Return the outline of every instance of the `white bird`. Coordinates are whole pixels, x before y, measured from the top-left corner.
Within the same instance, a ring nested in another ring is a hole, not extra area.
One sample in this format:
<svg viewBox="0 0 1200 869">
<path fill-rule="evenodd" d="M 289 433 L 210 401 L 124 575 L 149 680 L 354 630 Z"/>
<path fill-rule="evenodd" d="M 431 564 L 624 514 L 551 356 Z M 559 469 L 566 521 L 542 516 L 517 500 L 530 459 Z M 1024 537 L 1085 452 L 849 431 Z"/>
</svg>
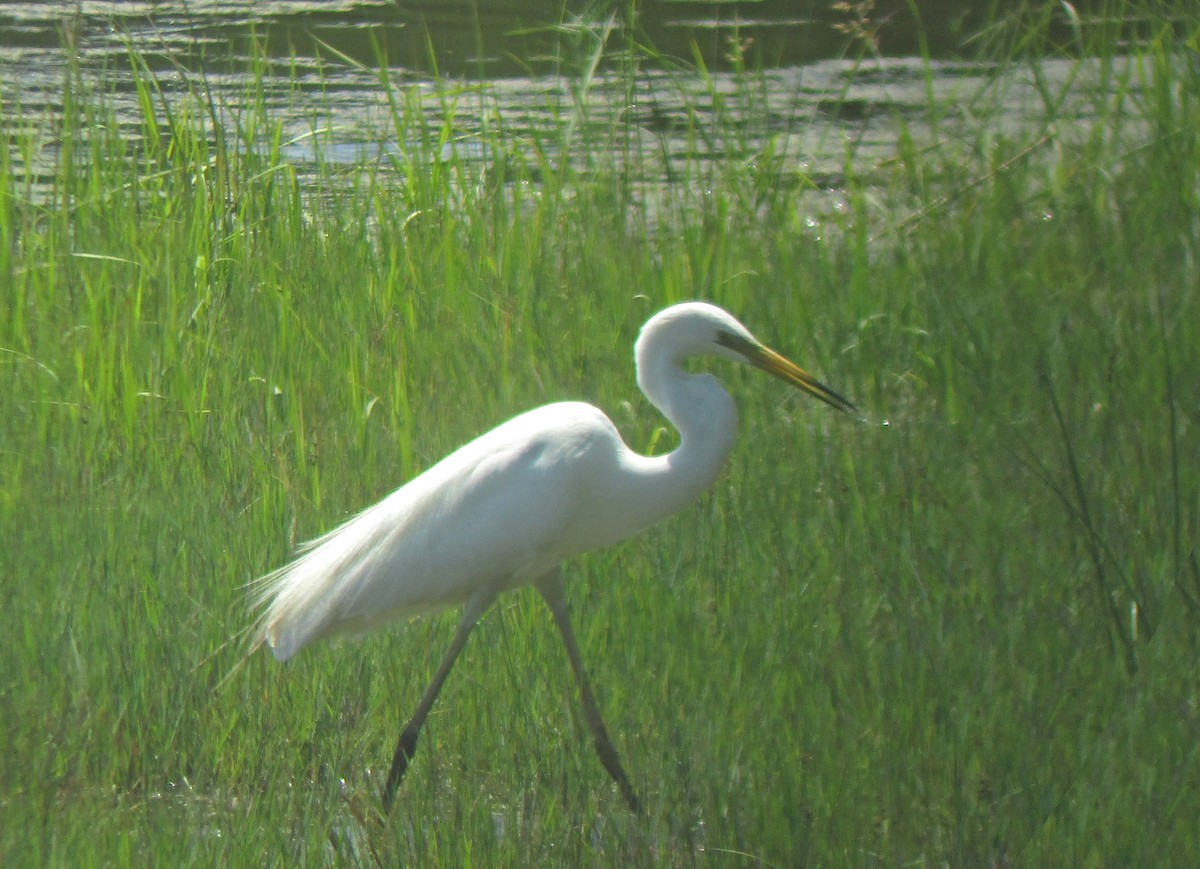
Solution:
<svg viewBox="0 0 1200 869">
<path fill-rule="evenodd" d="M 393 619 L 459 604 L 466 605 L 450 646 L 399 740 L 384 792 L 384 806 L 389 808 L 414 753 L 420 729 L 473 626 L 501 592 L 533 583 L 549 606 L 579 685 L 584 713 L 599 757 L 634 812 L 640 807 L 598 710 L 568 616 L 559 566 L 568 557 L 622 540 L 681 510 L 714 481 L 733 448 L 737 413 L 732 399 L 712 374 L 684 372 L 680 363 L 690 356 L 716 356 L 759 367 L 843 412 L 856 411 L 851 403 L 760 342 L 730 314 L 708 303 L 689 302 L 662 309 L 645 324 L 635 345 L 638 386 L 680 433 L 679 447 L 664 456 L 642 456 L 628 447 L 609 418 L 595 406 L 579 402 L 554 403 L 523 413 L 465 445 L 367 510 L 303 547 L 298 559 L 260 579 L 255 647 L 265 642 L 283 662 L 314 640 L 337 634 L 358 634 Z"/>
</svg>

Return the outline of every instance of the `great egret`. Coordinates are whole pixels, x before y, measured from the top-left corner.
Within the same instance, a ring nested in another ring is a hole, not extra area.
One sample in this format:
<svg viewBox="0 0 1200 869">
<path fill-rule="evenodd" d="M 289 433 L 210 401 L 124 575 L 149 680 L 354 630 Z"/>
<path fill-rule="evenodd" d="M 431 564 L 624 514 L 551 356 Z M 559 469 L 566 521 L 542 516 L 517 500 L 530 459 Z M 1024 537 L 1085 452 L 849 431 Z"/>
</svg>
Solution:
<svg viewBox="0 0 1200 869">
<path fill-rule="evenodd" d="M 679 431 L 680 445 L 667 455 L 646 457 L 629 449 L 608 417 L 596 407 L 580 402 L 555 403 L 521 414 L 465 445 L 370 508 L 305 546 L 298 559 L 262 578 L 256 606 L 261 609 L 254 646 L 266 642 L 282 662 L 314 640 L 340 633 L 361 633 L 395 618 L 464 603 L 462 616 L 450 646 L 399 739 L 384 792 L 384 808 L 389 808 L 415 750 L 419 732 L 473 626 L 501 592 L 532 583 L 548 604 L 579 686 L 583 709 L 599 758 L 636 814 L 640 805 L 601 718 L 568 616 L 559 566 L 565 558 L 624 539 L 679 511 L 715 480 L 732 448 L 737 423 L 734 402 L 712 374 L 684 372 L 680 364 L 687 356 L 714 355 L 761 368 L 843 412 L 855 412 L 854 405 L 760 342 L 730 314 L 708 303 L 689 302 L 662 309 L 644 325 L 635 347 L 638 387 Z"/>
</svg>

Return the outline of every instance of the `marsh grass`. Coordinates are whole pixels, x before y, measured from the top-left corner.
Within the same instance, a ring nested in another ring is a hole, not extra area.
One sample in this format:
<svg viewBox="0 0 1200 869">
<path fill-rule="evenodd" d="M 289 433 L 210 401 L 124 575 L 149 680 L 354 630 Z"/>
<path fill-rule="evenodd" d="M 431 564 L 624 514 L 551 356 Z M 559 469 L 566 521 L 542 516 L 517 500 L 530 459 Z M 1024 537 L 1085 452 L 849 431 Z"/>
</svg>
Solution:
<svg viewBox="0 0 1200 869">
<path fill-rule="evenodd" d="M 503 126 L 467 133 L 453 119 L 473 92 L 446 86 L 440 120 L 430 123 L 385 76 L 397 153 L 352 175 L 331 163 L 303 176 L 284 158 L 285 134 L 252 92 L 231 126 L 199 79 L 186 100 L 168 99 L 135 54 L 139 128 L 118 127 L 107 96 L 71 79 L 62 119 L 31 126 L 0 157 L 0 573 L 3 577 L 0 843 L 5 865 L 165 864 L 672 865 L 712 864 L 1180 865 L 1198 850 L 1200 753 L 1197 393 L 1200 91 L 1165 22 L 1130 65 L 1101 45 L 1100 120 L 1085 128 L 1058 114 L 1048 89 L 1041 124 L 1004 134 L 982 112 L 976 141 L 899 142 L 894 162 L 847 167 L 842 204 L 815 234 L 805 220 L 803 185 L 769 158 L 674 164 L 673 184 L 646 189 L 634 174 L 652 148 L 573 164 L 566 138 L 596 135 L 596 156 L 626 142 L 619 115 L 600 125 L 566 104 L 560 130 L 520 139 Z M 434 712 L 391 819 L 379 819 L 377 797 L 396 733 L 449 641 L 455 614 L 431 617 L 348 644 L 320 644 L 284 668 L 262 653 L 243 662 L 248 581 L 283 562 L 292 550 L 512 413 L 558 398 L 585 398 L 609 410 L 634 449 L 668 449 L 675 436 L 634 388 L 629 348 L 643 319 L 666 302 L 709 297 L 858 401 L 871 422 L 851 424 L 743 372 L 718 368 L 739 402 L 743 433 L 725 476 L 695 508 L 630 542 L 571 563 L 571 605 L 601 703 L 648 813 L 632 818 L 594 760 L 558 639 L 535 595 L 512 593 L 479 626 Z M 34 152 L 54 155 L 50 178 L 26 175 Z M 453 146 L 470 139 L 497 159 L 471 160 Z M 745 88 L 721 99 L 754 101 L 754 73 L 744 72 Z"/>
</svg>

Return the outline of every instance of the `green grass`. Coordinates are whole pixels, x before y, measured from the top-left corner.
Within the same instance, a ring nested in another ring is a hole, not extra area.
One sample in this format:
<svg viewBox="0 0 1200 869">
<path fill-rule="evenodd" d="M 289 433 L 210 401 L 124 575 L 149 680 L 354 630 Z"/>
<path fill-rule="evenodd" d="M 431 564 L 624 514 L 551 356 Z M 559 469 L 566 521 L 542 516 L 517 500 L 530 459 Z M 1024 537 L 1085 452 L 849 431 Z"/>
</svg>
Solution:
<svg viewBox="0 0 1200 869">
<path fill-rule="evenodd" d="M 1001 135 L 984 115 L 974 142 L 901 143 L 885 167 L 847 165 L 845 207 L 808 232 L 801 192 L 767 160 L 692 166 L 656 197 L 653 222 L 638 221 L 640 187 L 620 161 L 557 161 L 554 138 L 522 140 L 499 125 L 481 143 L 508 158 L 489 170 L 464 159 L 430 160 L 460 128 L 423 125 L 398 87 L 393 138 L 411 146 L 389 171 L 324 166 L 305 180 L 283 159 L 275 120 L 254 110 L 215 138 L 202 88 L 169 112 L 143 72 L 141 147 L 113 127 L 107 95 L 74 91 L 61 122 L 31 129 L 14 147 L 57 154 L 44 190 L 0 151 L 0 700 L 0 854 L 5 865 L 123 865 L 153 854 L 160 865 L 398 864 L 431 865 L 1186 865 L 1200 847 L 1200 573 L 1198 562 L 1200 305 L 1200 82 L 1164 31 L 1140 50 L 1145 82 L 1109 54 L 1100 118 L 1086 127 L 1055 115 L 1054 93 L 1026 133 Z M 293 546 L 388 492 L 466 439 L 539 402 L 584 397 L 609 411 L 635 449 L 665 449 L 673 437 L 634 386 L 630 347 L 642 321 L 663 304 L 708 297 L 860 404 L 874 422 L 858 426 L 753 374 L 713 365 L 738 400 L 743 430 L 726 475 L 693 509 L 629 542 L 568 564 L 576 626 L 609 726 L 648 812 L 633 818 L 591 751 L 565 658 L 546 610 L 530 591 L 509 594 L 479 625 L 434 711 L 391 818 L 378 819 L 378 796 L 397 733 L 451 637 L 453 612 L 345 643 L 318 644 L 285 668 L 263 653 L 243 662 L 248 581 L 285 561 Z M 621 142 L 620 129 L 577 125 L 564 111 L 562 135 Z"/>
</svg>

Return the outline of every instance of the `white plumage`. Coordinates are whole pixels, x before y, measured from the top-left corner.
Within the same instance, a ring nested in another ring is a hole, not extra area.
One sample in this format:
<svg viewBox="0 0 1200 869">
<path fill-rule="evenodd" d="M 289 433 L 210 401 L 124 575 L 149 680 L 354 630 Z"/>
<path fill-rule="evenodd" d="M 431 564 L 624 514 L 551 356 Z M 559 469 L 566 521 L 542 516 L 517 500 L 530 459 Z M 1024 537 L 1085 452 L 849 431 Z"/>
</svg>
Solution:
<svg viewBox="0 0 1200 869">
<path fill-rule="evenodd" d="M 601 758 L 633 809 L 638 804 L 598 714 L 566 614 L 557 566 L 568 557 L 626 538 L 683 508 L 715 480 L 732 448 L 736 426 L 735 404 L 713 375 L 686 373 L 680 363 L 688 356 L 715 355 L 762 368 L 842 411 L 854 411 L 853 405 L 784 358 L 763 346 L 731 315 L 708 303 L 694 302 L 671 306 L 652 317 L 642 329 L 635 350 L 639 387 L 680 432 L 680 446 L 665 456 L 645 457 L 627 448 L 612 422 L 599 409 L 581 402 L 555 403 L 521 414 L 459 449 L 387 497 L 303 548 L 300 558 L 260 579 L 258 643 L 266 642 L 279 660 L 287 660 L 313 640 L 336 634 L 364 632 L 392 619 L 465 603 L 463 618 L 447 656 L 400 739 L 384 796 L 389 805 L 415 748 L 418 731 L 472 626 L 500 592 L 533 583 L 551 606 L 579 682 L 589 726 Z"/>
</svg>

